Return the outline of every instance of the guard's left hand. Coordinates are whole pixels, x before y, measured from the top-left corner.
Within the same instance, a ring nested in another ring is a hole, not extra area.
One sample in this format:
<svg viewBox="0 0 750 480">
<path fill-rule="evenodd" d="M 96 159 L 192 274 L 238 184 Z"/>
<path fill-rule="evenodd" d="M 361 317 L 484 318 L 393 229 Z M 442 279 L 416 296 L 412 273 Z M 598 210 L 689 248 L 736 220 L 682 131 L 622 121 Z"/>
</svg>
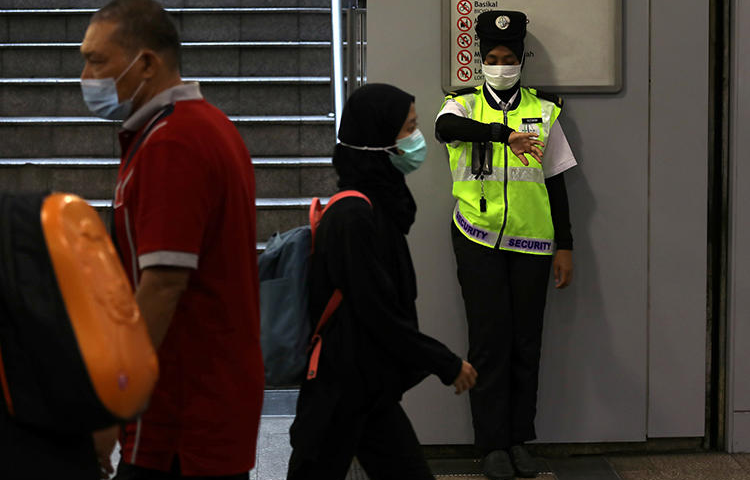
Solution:
<svg viewBox="0 0 750 480">
<path fill-rule="evenodd" d="M 537 138 L 539 134 L 531 132 L 514 132 L 509 135 L 508 144 L 513 154 L 517 156 L 526 167 L 530 164 L 524 154 L 529 154 L 541 164 L 542 162 L 543 153 L 541 149 L 544 147 L 544 143 Z"/>
<path fill-rule="evenodd" d="M 573 269 L 572 250 L 558 250 L 555 255 L 553 263 L 553 270 L 555 281 L 555 288 L 560 289 L 564 289 L 571 283 L 573 275 Z"/>
</svg>

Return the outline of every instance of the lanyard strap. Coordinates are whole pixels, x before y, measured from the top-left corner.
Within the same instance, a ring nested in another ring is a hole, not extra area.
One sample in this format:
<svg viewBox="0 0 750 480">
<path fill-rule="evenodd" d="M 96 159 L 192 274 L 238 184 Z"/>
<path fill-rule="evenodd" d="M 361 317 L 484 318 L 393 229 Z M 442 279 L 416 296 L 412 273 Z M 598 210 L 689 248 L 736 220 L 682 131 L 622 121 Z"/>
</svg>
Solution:
<svg viewBox="0 0 750 480">
<path fill-rule="evenodd" d="M 173 113 L 174 109 L 174 104 L 168 104 L 161 112 L 147 127 L 139 137 L 131 148 L 124 164 L 123 172 L 126 170 L 135 154 L 153 129 L 161 120 Z"/>
<path fill-rule="evenodd" d="M 124 173 L 128 167 L 135 154 L 153 129 L 160 121 L 170 115 L 174 110 L 174 104 L 169 104 L 158 115 L 144 130 L 132 146 L 124 163 L 124 167 L 120 170 Z M 122 256 L 120 247 L 117 240 L 116 225 L 114 212 L 115 208 L 115 204 L 114 201 L 108 212 L 110 227 L 110 237 L 121 260 L 124 264 L 125 261 Z M 115 199 L 117 195 L 115 191 Z"/>
</svg>

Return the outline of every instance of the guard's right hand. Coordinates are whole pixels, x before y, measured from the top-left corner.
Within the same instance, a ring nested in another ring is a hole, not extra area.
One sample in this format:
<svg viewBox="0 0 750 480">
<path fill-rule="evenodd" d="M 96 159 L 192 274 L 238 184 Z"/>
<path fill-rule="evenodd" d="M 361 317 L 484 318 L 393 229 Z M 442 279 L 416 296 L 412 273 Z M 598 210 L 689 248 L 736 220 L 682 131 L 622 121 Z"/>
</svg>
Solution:
<svg viewBox="0 0 750 480">
<path fill-rule="evenodd" d="M 538 134 L 532 132 L 526 133 L 512 132 L 509 137 L 508 141 L 508 145 L 513 153 L 519 158 L 524 165 L 528 166 L 528 161 L 525 157 L 525 154 L 529 154 L 537 160 L 541 165 L 542 161 L 543 153 L 541 149 L 544 147 L 544 143 L 537 139 Z"/>
<path fill-rule="evenodd" d="M 455 394 L 458 395 L 467 390 L 471 389 L 475 385 L 478 374 L 471 364 L 464 360 L 462 363 L 461 371 L 453 384 L 455 388 Z"/>
</svg>

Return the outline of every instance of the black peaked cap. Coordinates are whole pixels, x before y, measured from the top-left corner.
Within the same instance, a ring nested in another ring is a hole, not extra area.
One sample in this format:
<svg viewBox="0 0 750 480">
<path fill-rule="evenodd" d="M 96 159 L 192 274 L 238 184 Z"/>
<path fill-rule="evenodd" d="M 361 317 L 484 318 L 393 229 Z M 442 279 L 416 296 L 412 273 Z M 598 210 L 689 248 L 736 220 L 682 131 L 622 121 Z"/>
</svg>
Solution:
<svg viewBox="0 0 750 480">
<path fill-rule="evenodd" d="M 480 14 L 477 19 L 475 29 L 480 41 L 480 49 L 482 60 L 484 60 L 489 52 L 494 48 L 500 45 L 508 47 L 517 57 L 519 61 L 523 60 L 524 43 L 527 27 L 527 17 L 523 12 L 513 11 L 494 10 Z"/>
</svg>

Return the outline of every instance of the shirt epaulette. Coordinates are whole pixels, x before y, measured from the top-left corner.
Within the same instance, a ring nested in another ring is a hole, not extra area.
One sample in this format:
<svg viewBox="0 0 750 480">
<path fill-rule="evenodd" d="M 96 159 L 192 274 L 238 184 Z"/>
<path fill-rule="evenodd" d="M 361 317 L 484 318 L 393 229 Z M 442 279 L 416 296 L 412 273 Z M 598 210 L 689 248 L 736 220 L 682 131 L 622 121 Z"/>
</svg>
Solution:
<svg viewBox="0 0 750 480">
<path fill-rule="evenodd" d="M 551 102 L 558 106 L 560 108 L 562 108 L 564 102 L 562 98 L 552 93 L 543 91 L 538 89 L 532 89 L 537 97 Z"/>
<path fill-rule="evenodd" d="M 476 92 L 478 89 L 478 87 L 468 87 L 466 88 L 465 88 L 454 91 L 449 92 L 448 97 L 452 97 L 453 98 L 464 95 L 468 94 L 472 94 Z"/>
</svg>

